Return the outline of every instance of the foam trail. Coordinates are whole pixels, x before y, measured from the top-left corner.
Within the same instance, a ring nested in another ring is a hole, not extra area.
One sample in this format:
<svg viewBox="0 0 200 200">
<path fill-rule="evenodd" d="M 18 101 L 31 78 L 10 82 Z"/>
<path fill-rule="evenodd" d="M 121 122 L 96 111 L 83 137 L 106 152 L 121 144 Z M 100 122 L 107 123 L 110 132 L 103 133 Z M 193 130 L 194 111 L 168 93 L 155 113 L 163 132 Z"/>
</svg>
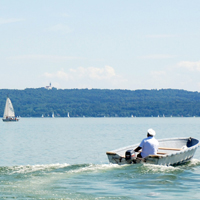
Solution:
<svg viewBox="0 0 200 200">
<path fill-rule="evenodd" d="M 18 173 L 24 174 L 26 173 L 30 173 L 38 171 L 48 171 L 56 169 L 63 168 L 70 166 L 70 165 L 66 163 L 62 164 L 56 163 L 58 164 L 54 164 L 40 165 L 30 165 L 22 166 L 24 165 L 18 166 L 8 167 L 8 170 L 11 171 L 11 174 Z"/>
<path fill-rule="evenodd" d="M 122 166 L 114 164 L 90 164 L 87 166 L 83 167 L 73 170 L 69 171 L 69 173 L 74 173 L 89 172 L 95 171 L 98 172 L 96 171 L 108 170 L 116 168 L 121 168 L 125 166 Z"/>
<path fill-rule="evenodd" d="M 196 159 L 193 158 L 187 165 L 190 166 L 199 166 L 200 164 L 200 160 Z"/>
<path fill-rule="evenodd" d="M 63 169 L 63 170 L 62 173 L 70 173 L 68 174 L 95 171 L 104 170 L 108 170 L 116 168 L 121 168 L 125 166 L 126 165 L 122 166 L 113 164 L 83 164 L 71 165 L 67 163 L 59 164 L 61 163 L 57 163 L 55 164 L 51 164 L 33 165 L 25 165 L 6 167 L 1 167 L 1 171 L 2 173 L 17 174 L 25 174 L 37 172 L 51 172 L 58 169 L 59 171 L 59 169 Z M 62 168 L 66 168 L 68 170 L 65 170 Z"/>
</svg>

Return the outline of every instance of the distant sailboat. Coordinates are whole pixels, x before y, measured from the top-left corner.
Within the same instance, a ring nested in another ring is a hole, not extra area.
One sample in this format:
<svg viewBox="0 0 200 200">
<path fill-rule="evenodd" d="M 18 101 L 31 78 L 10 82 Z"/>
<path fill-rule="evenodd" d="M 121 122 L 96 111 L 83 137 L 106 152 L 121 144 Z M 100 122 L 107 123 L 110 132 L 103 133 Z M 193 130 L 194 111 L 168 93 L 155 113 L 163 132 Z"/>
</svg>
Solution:
<svg viewBox="0 0 200 200">
<path fill-rule="evenodd" d="M 54 116 L 54 112 L 52 112 L 52 118 L 56 117 Z"/>
<path fill-rule="evenodd" d="M 44 117 L 43 113 L 41 117 L 44 118 Z"/>
<path fill-rule="evenodd" d="M 70 116 L 68 111 L 68 113 L 68 119 Z"/>
<path fill-rule="evenodd" d="M 1 119 L 5 122 L 14 121 L 18 121 L 19 119 L 15 117 L 15 114 L 13 106 L 9 97 L 7 97 L 6 103 L 4 111 L 3 119 Z"/>
</svg>

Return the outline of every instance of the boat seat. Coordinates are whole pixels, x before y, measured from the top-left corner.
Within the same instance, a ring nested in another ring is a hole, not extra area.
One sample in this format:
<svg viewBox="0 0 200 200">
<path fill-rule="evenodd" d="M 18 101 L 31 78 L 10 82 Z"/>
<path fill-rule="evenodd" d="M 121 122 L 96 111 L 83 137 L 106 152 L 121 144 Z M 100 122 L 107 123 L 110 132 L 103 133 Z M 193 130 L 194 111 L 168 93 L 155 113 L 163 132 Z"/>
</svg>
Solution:
<svg viewBox="0 0 200 200">
<path fill-rule="evenodd" d="M 114 152 L 106 152 L 107 155 L 116 155 L 116 153 Z"/>
<path fill-rule="evenodd" d="M 177 151 L 181 151 L 183 149 L 181 148 L 174 148 L 162 147 L 157 148 L 160 150 L 168 150 Z"/>
<path fill-rule="evenodd" d="M 157 153 L 157 154 L 162 155 L 166 155 L 168 153 L 158 152 Z"/>
</svg>

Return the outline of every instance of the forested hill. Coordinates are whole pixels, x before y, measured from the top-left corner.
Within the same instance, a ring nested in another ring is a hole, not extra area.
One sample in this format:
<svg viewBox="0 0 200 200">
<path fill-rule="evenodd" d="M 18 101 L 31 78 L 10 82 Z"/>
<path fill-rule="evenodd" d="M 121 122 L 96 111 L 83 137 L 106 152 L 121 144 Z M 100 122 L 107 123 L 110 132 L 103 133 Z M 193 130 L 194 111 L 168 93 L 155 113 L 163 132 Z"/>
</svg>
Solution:
<svg viewBox="0 0 200 200">
<path fill-rule="evenodd" d="M 166 117 L 175 116 L 183 116 L 187 117 L 194 116 L 200 116 L 200 93 L 181 90 L 168 89 L 154 90 L 119 90 L 97 89 L 67 89 L 63 90 L 54 88 L 51 91 L 44 88 L 39 88 L 35 89 L 15 90 L 0 89 L 0 115 L 3 116 L 4 108 L 7 95 L 9 96 L 13 104 L 15 110 L 16 116 L 27 117 L 40 117 L 43 115 L 46 117 L 51 116 L 54 111 L 55 116 L 66 117 L 69 111 L 70 117 L 113 117 L 131 117 L 132 115 L 138 117 L 148 117 L 152 116 L 156 117 L 165 115 Z"/>
</svg>

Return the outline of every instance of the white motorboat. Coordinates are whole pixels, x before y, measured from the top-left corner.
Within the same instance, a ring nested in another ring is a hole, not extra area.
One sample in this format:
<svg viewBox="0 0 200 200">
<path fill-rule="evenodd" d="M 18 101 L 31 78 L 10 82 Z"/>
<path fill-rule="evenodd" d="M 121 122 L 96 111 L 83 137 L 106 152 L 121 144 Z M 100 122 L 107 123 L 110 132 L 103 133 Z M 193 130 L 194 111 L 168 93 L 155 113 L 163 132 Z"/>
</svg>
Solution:
<svg viewBox="0 0 200 200">
<path fill-rule="evenodd" d="M 140 144 L 137 144 L 133 145 L 107 152 L 106 153 L 108 157 L 110 163 L 117 164 L 121 165 L 126 164 L 147 163 L 161 165 L 177 165 L 182 164 L 187 162 L 193 158 L 195 152 L 199 145 L 199 140 L 190 137 L 188 138 L 178 138 L 162 139 L 158 140 L 159 142 L 159 146 L 158 151 L 156 155 L 150 155 L 144 158 L 137 158 L 137 153 L 134 152 L 134 149 Z"/>
</svg>

